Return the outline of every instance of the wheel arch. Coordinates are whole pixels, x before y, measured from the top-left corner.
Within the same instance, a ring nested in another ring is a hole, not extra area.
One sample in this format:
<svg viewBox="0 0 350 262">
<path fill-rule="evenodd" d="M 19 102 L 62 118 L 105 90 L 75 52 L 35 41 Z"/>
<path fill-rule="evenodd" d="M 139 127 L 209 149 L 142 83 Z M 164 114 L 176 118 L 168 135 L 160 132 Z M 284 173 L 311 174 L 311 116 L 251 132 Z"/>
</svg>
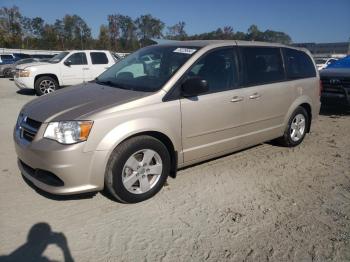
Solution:
<svg viewBox="0 0 350 262">
<path fill-rule="evenodd" d="M 60 87 L 60 82 L 56 74 L 50 73 L 42 73 L 37 75 L 36 75 L 34 79 L 34 86 L 36 82 L 39 78 L 46 76 L 54 78 L 57 82 Z"/>
<path fill-rule="evenodd" d="M 174 178 L 176 177 L 178 160 L 178 155 L 177 151 L 176 151 L 173 143 L 169 137 L 163 133 L 158 131 L 143 131 L 145 132 L 140 132 L 130 136 L 125 139 L 120 143 L 122 143 L 125 141 L 134 137 L 145 135 L 150 136 L 157 139 L 163 143 L 166 147 L 170 155 L 171 163 L 171 165 L 170 176 Z"/>
<path fill-rule="evenodd" d="M 290 118 L 293 113 L 299 106 L 304 108 L 307 111 L 309 120 L 308 123 L 307 128 L 307 132 L 310 132 L 311 123 L 312 119 L 312 103 L 311 99 L 307 96 L 301 96 L 293 102 L 288 111 L 285 117 L 284 122 L 284 126 L 285 128 L 288 124 Z"/>
<path fill-rule="evenodd" d="M 304 104 L 300 104 L 299 106 L 304 108 L 306 111 L 308 115 L 308 120 L 306 132 L 309 133 L 311 128 L 312 116 L 311 105 L 308 103 L 302 103 Z"/>
<path fill-rule="evenodd" d="M 166 147 L 170 155 L 171 163 L 170 173 L 170 177 L 174 178 L 176 177 L 178 162 L 178 152 L 175 148 L 174 144 L 170 137 L 165 134 L 164 133 L 159 131 L 150 130 L 148 131 L 144 131 L 134 132 L 125 137 L 121 140 L 114 144 L 109 151 L 106 161 L 106 163 L 107 163 L 112 153 L 119 145 L 128 140 L 135 137 L 146 135 L 157 139 L 163 143 Z"/>
<path fill-rule="evenodd" d="M 86 151 L 93 150 L 104 151 L 107 151 L 105 160 L 107 165 L 107 163 L 113 151 L 122 143 L 131 138 L 143 135 L 147 135 L 155 138 L 161 141 L 167 148 L 171 158 L 171 171 L 170 176 L 174 178 L 176 174 L 179 158 L 181 162 L 181 156 L 179 156 L 181 149 L 181 137 L 176 137 L 176 133 L 172 132 L 165 125 L 161 125 L 161 122 L 154 119 L 149 119 L 141 120 L 132 120 L 115 127 L 115 128 L 103 136 L 102 140 L 97 139 L 99 140 L 96 145 L 93 141 L 93 143 L 85 148 Z"/>
</svg>

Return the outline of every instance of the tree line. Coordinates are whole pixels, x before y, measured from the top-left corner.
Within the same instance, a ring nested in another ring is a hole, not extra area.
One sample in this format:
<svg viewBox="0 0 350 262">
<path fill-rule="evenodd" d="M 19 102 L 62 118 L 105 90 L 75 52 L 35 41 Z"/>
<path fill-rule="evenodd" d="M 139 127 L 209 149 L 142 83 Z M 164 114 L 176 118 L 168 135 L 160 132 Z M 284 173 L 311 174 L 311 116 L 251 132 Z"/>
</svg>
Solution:
<svg viewBox="0 0 350 262">
<path fill-rule="evenodd" d="M 105 49 L 122 52 L 129 52 L 153 43 L 152 38 L 163 38 L 173 40 L 233 39 L 275 42 L 286 44 L 290 44 L 292 40 L 288 34 L 272 30 L 260 31 L 256 25 L 251 25 L 246 32 L 234 31 L 234 27 L 226 26 L 210 32 L 191 35 L 187 34 L 185 29 L 186 23 L 181 21 L 174 25 L 166 26 L 164 22 L 150 14 L 146 14 L 133 19 L 129 16 L 120 14 L 108 14 L 106 24 L 100 25 L 98 37 L 94 38 L 88 25 L 81 16 L 67 14 L 62 19 L 58 19 L 52 24 L 47 23 L 43 18 L 39 17 L 30 18 L 22 15 L 18 7 L 15 6 L 11 7 L 2 7 L 0 10 L 0 47 L 11 48 L 36 49 L 61 50 L 72 49 Z"/>
</svg>

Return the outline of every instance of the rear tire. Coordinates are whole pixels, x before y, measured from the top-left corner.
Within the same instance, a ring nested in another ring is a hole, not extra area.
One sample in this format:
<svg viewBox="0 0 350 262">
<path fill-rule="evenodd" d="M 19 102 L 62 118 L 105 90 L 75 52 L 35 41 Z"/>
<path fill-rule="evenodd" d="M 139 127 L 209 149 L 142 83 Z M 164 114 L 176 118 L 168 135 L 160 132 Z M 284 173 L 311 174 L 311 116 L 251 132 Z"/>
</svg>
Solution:
<svg viewBox="0 0 350 262">
<path fill-rule="evenodd" d="M 160 191 L 166 181 L 170 171 L 170 155 L 166 147 L 162 142 L 155 138 L 146 135 L 130 138 L 118 146 L 111 155 L 107 165 L 105 177 L 105 187 L 111 197 L 119 201 L 127 203 L 134 203 L 143 201 L 150 198 Z"/>
<path fill-rule="evenodd" d="M 51 93 L 55 91 L 59 88 L 59 85 L 56 79 L 52 77 L 48 76 L 44 76 L 39 78 L 35 81 L 35 82 L 34 86 L 36 94 L 39 96 Z"/>
<path fill-rule="evenodd" d="M 3 74 L 5 78 L 10 78 L 11 76 L 11 68 L 6 68 L 5 70 L 4 68 Z"/>
<path fill-rule="evenodd" d="M 309 130 L 309 116 L 307 112 L 304 108 L 299 106 L 293 113 L 290 118 L 288 122 L 288 124 L 284 133 L 283 136 L 278 139 L 278 142 L 282 145 L 288 147 L 294 147 L 298 145 L 302 142 L 305 137 L 307 130 Z"/>
</svg>

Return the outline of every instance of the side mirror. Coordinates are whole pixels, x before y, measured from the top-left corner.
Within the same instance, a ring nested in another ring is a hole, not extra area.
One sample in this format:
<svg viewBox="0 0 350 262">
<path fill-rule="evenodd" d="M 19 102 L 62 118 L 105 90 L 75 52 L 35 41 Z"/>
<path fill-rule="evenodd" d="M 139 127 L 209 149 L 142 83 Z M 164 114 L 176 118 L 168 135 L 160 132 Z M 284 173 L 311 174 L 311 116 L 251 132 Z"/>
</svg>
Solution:
<svg viewBox="0 0 350 262">
<path fill-rule="evenodd" d="M 201 94 L 205 93 L 209 90 L 207 81 L 199 77 L 192 77 L 194 78 L 189 78 L 186 80 L 184 82 L 181 87 L 182 89 L 182 95 L 185 97 L 192 97 L 197 96 Z"/>
<path fill-rule="evenodd" d="M 71 66 L 72 62 L 71 60 L 65 60 L 64 62 L 64 66 L 65 65 L 69 67 Z"/>
</svg>

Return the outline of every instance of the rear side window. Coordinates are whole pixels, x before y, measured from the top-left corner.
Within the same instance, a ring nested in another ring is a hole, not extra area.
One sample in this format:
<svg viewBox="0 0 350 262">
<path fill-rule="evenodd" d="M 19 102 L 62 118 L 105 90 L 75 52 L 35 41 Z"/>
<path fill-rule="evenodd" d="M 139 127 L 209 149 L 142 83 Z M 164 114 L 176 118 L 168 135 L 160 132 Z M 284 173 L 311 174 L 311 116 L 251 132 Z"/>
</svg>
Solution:
<svg viewBox="0 0 350 262">
<path fill-rule="evenodd" d="M 81 52 L 73 54 L 68 58 L 66 59 L 71 61 L 71 65 L 86 65 L 87 63 L 87 61 L 85 53 Z"/>
<path fill-rule="evenodd" d="M 92 63 L 93 64 L 108 64 L 108 59 L 105 53 L 101 52 L 91 52 L 90 55 Z"/>
<path fill-rule="evenodd" d="M 279 48 L 261 47 L 242 47 L 242 56 L 245 66 L 245 84 L 248 85 L 266 84 L 284 80 L 285 77 L 282 60 L 281 53 Z"/>
<path fill-rule="evenodd" d="M 316 73 L 314 65 L 310 57 L 304 52 L 298 50 L 286 48 L 283 48 L 284 57 L 287 75 L 288 79 L 296 79 L 314 77 L 316 76 Z"/>
</svg>

